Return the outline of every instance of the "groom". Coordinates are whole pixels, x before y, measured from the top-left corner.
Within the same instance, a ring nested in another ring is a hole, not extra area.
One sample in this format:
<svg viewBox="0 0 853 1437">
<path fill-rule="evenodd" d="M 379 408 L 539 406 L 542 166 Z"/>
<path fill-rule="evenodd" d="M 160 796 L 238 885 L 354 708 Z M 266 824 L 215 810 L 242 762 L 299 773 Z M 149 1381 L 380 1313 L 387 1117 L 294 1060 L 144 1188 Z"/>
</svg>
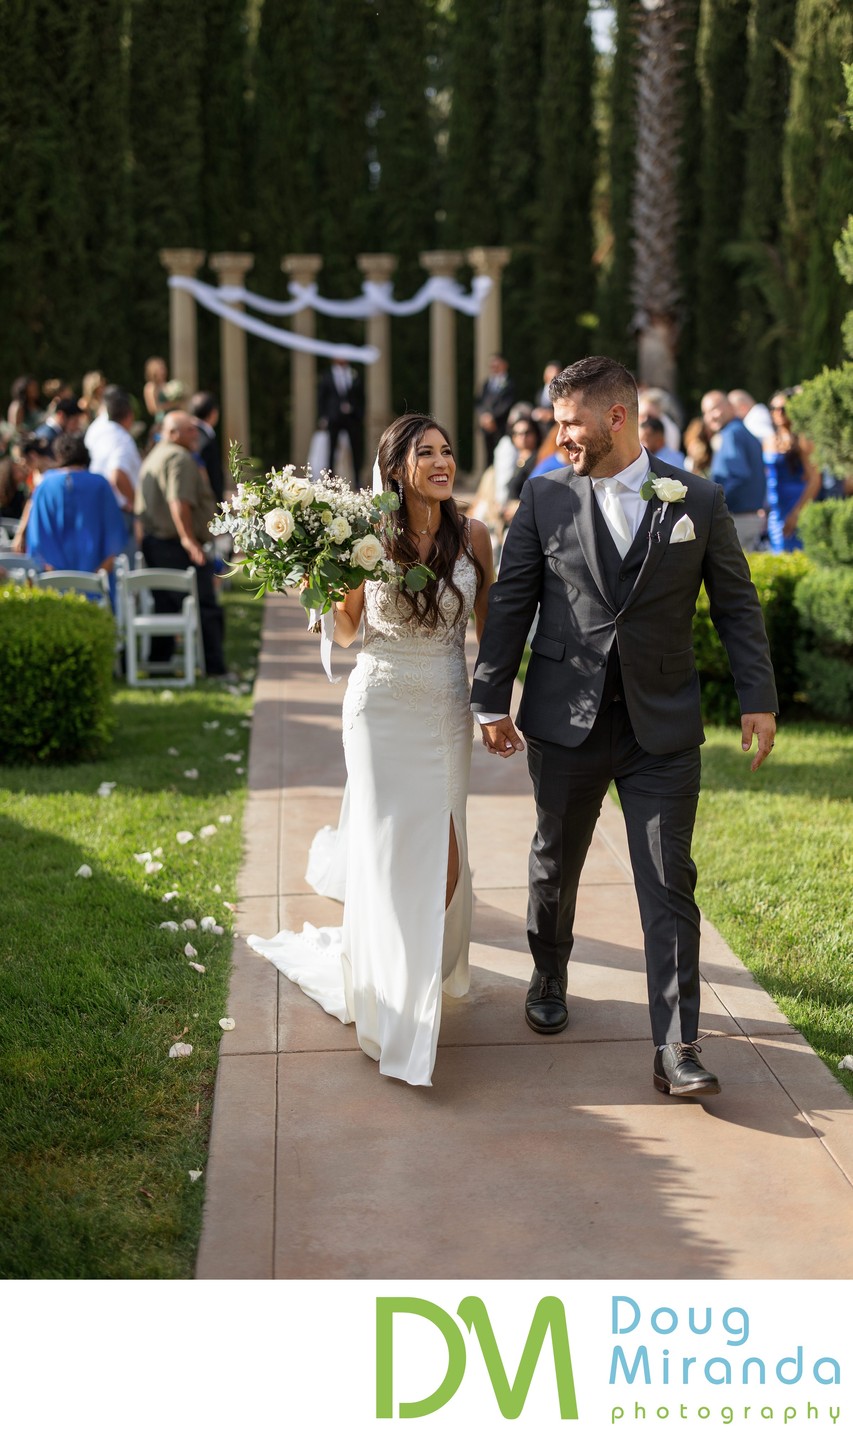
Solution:
<svg viewBox="0 0 853 1437">
<path fill-rule="evenodd" d="M 559 1033 L 568 1023 L 566 983 L 579 878 L 608 784 L 615 780 L 624 815 L 644 938 L 656 1089 L 676 1097 L 718 1094 L 720 1084 L 699 1059 L 699 914 L 694 897 L 696 874 L 690 851 L 700 783 L 700 692 L 692 645 L 692 617 L 701 583 L 706 585 L 712 618 L 729 657 L 742 713 L 742 748 L 758 740 L 754 772 L 773 748 L 777 697 L 761 609 L 720 487 L 651 457 L 639 444 L 637 386 L 627 369 L 607 357 L 588 357 L 563 370 L 550 384 L 559 445 L 567 450 L 572 466 L 527 482 L 505 543 L 498 582 L 492 589 L 471 699 L 489 752 L 507 758 L 525 747 L 508 715 L 512 686 L 536 612 L 539 616 L 518 717 L 527 745 L 538 823 L 529 859 L 528 940 L 536 966 L 526 999 L 526 1021 L 539 1034 Z"/>
</svg>

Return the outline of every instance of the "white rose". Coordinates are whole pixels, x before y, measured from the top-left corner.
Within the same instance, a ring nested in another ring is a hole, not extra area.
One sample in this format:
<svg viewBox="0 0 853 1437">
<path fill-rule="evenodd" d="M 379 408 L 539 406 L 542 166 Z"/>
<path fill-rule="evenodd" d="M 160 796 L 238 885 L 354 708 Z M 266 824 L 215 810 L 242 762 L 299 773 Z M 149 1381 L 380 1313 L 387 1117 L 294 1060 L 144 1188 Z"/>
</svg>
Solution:
<svg viewBox="0 0 853 1437">
<path fill-rule="evenodd" d="M 294 530 L 294 521 L 292 513 L 288 510 L 278 509 L 271 510 L 264 518 L 264 529 L 271 538 L 281 541 L 285 541 L 290 538 Z"/>
<path fill-rule="evenodd" d="M 373 570 L 383 555 L 382 545 L 377 537 L 372 534 L 368 534 L 353 545 L 352 550 L 352 561 L 355 566 L 369 571 Z"/>
<path fill-rule="evenodd" d="M 336 516 L 328 526 L 328 532 L 333 542 L 337 544 L 343 543 L 352 533 L 351 527 L 347 520 L 341 516 Z"/>
<path fill-rule="evenodd" d="M 291 475 L 284 480 L 280 487 L 283 495 L 289 499 L 298 501 L 304 508 L 314 499 L 314 487 L 307 478 L 296 475 Z"/>
<path fill-rule="evenodd" d="M 688 491 L 686 485 L 672 477 L 666 477 L 656 476 L 653 480 L 653 486 L 656 494 L 665 502 L 678 502 L 684 499 Z"/>
</svg>

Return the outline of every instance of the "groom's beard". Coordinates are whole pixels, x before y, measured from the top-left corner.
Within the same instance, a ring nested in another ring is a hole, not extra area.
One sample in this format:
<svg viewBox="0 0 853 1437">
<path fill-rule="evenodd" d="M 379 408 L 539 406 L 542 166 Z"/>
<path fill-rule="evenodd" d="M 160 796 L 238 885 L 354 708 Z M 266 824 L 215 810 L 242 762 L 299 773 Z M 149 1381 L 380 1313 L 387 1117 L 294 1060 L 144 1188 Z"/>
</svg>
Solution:
<svg viewBox="0 0 853 1437">
<path fill-rule="evenodd" d="M 570 461 L 577 475 L 589 475 L 596 466 L 610 455 L 614 446 L 612 433 L 606 422 L 602 421 L 597 434 L 587 440 L 583 447 L 575 448 L 570 445 L 566 446 Z"/>
</svg>

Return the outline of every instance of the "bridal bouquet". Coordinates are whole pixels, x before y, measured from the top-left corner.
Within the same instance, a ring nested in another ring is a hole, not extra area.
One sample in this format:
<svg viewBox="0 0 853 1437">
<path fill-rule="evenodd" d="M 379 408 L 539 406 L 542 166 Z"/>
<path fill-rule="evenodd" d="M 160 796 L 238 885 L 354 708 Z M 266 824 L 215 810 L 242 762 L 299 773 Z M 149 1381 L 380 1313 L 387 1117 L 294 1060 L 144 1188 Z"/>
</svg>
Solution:
<svg viewBox="0 0 853 1437">
<path fill-rule="evenodd" d="M 308 466 L 300 472 L 292 465 L 255 477 L 236 444 L 231 446 L 230 465 L 237 489 L 233 497 L 222 502 L 210 526 L 210 533 L 231 535 L 235 553 L 232 563 L 259 581 L 258 594 L 292 588 L 301 589 L 300 601 L 306 609 L 322 615 L 366 579 L 406 586 L 412 592 L 421 591 L 432 574 L 423 564 L 402 569 L 387 557 L 379 534 L 399 507 L 399 497 L 390 490 L 375 494 L 352 490 L 347 481 L 324 470 L 316 480 Z"/>
</svg>

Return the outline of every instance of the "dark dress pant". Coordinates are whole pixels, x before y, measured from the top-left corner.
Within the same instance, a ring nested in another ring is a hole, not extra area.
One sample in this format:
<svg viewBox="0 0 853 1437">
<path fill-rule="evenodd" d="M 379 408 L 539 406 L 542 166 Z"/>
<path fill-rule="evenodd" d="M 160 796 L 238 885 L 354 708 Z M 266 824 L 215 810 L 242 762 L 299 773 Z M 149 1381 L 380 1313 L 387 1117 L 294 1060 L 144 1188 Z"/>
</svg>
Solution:
<svg viewBox="0 0 853 1437">
<path fill-rule="evenodd" d="M 213 561 L 195 567 L 199 604 L 199 616 L 206 671 L 209 675 L 223 674 L 226 670 L 224 658 L 224 615 L 215 593 Z M 171 568 L 183 571 L 192 565 L 180 541 L 176 539 L 163 539 L 148 535 L 143 538 L 142 551 L 147 565 L 152 568 Z M 184 596 L 176 592 L 164 590 L 152 590 L 155 613 L 180 613 Z M 168 662 L 173 656 L 175 644 L 174 639 L 168 636 L 152 636 L 150 654 L 152 662 Z"/>
<path fill-rule="evenodd" d="M 647 753 L 637 742 L 625 704 L 618 698 L 601 710 L 585 742 L 573 749 L 525 735 L 537 809 L 537 827 L 529 858 L 528 940 L 538 972 L 565 980 L 572 947 L 578 883 L 609 782 L 615 781 L 623 812 L 644 937 L 649 1007 L 654 1044 L 695 1041 L 699 1029 L 699 913 L 694 897 L 696 870 L 690 852 L 699 792 L 701 767 L 699 747 L 661 756 Z"/>
</svg>

